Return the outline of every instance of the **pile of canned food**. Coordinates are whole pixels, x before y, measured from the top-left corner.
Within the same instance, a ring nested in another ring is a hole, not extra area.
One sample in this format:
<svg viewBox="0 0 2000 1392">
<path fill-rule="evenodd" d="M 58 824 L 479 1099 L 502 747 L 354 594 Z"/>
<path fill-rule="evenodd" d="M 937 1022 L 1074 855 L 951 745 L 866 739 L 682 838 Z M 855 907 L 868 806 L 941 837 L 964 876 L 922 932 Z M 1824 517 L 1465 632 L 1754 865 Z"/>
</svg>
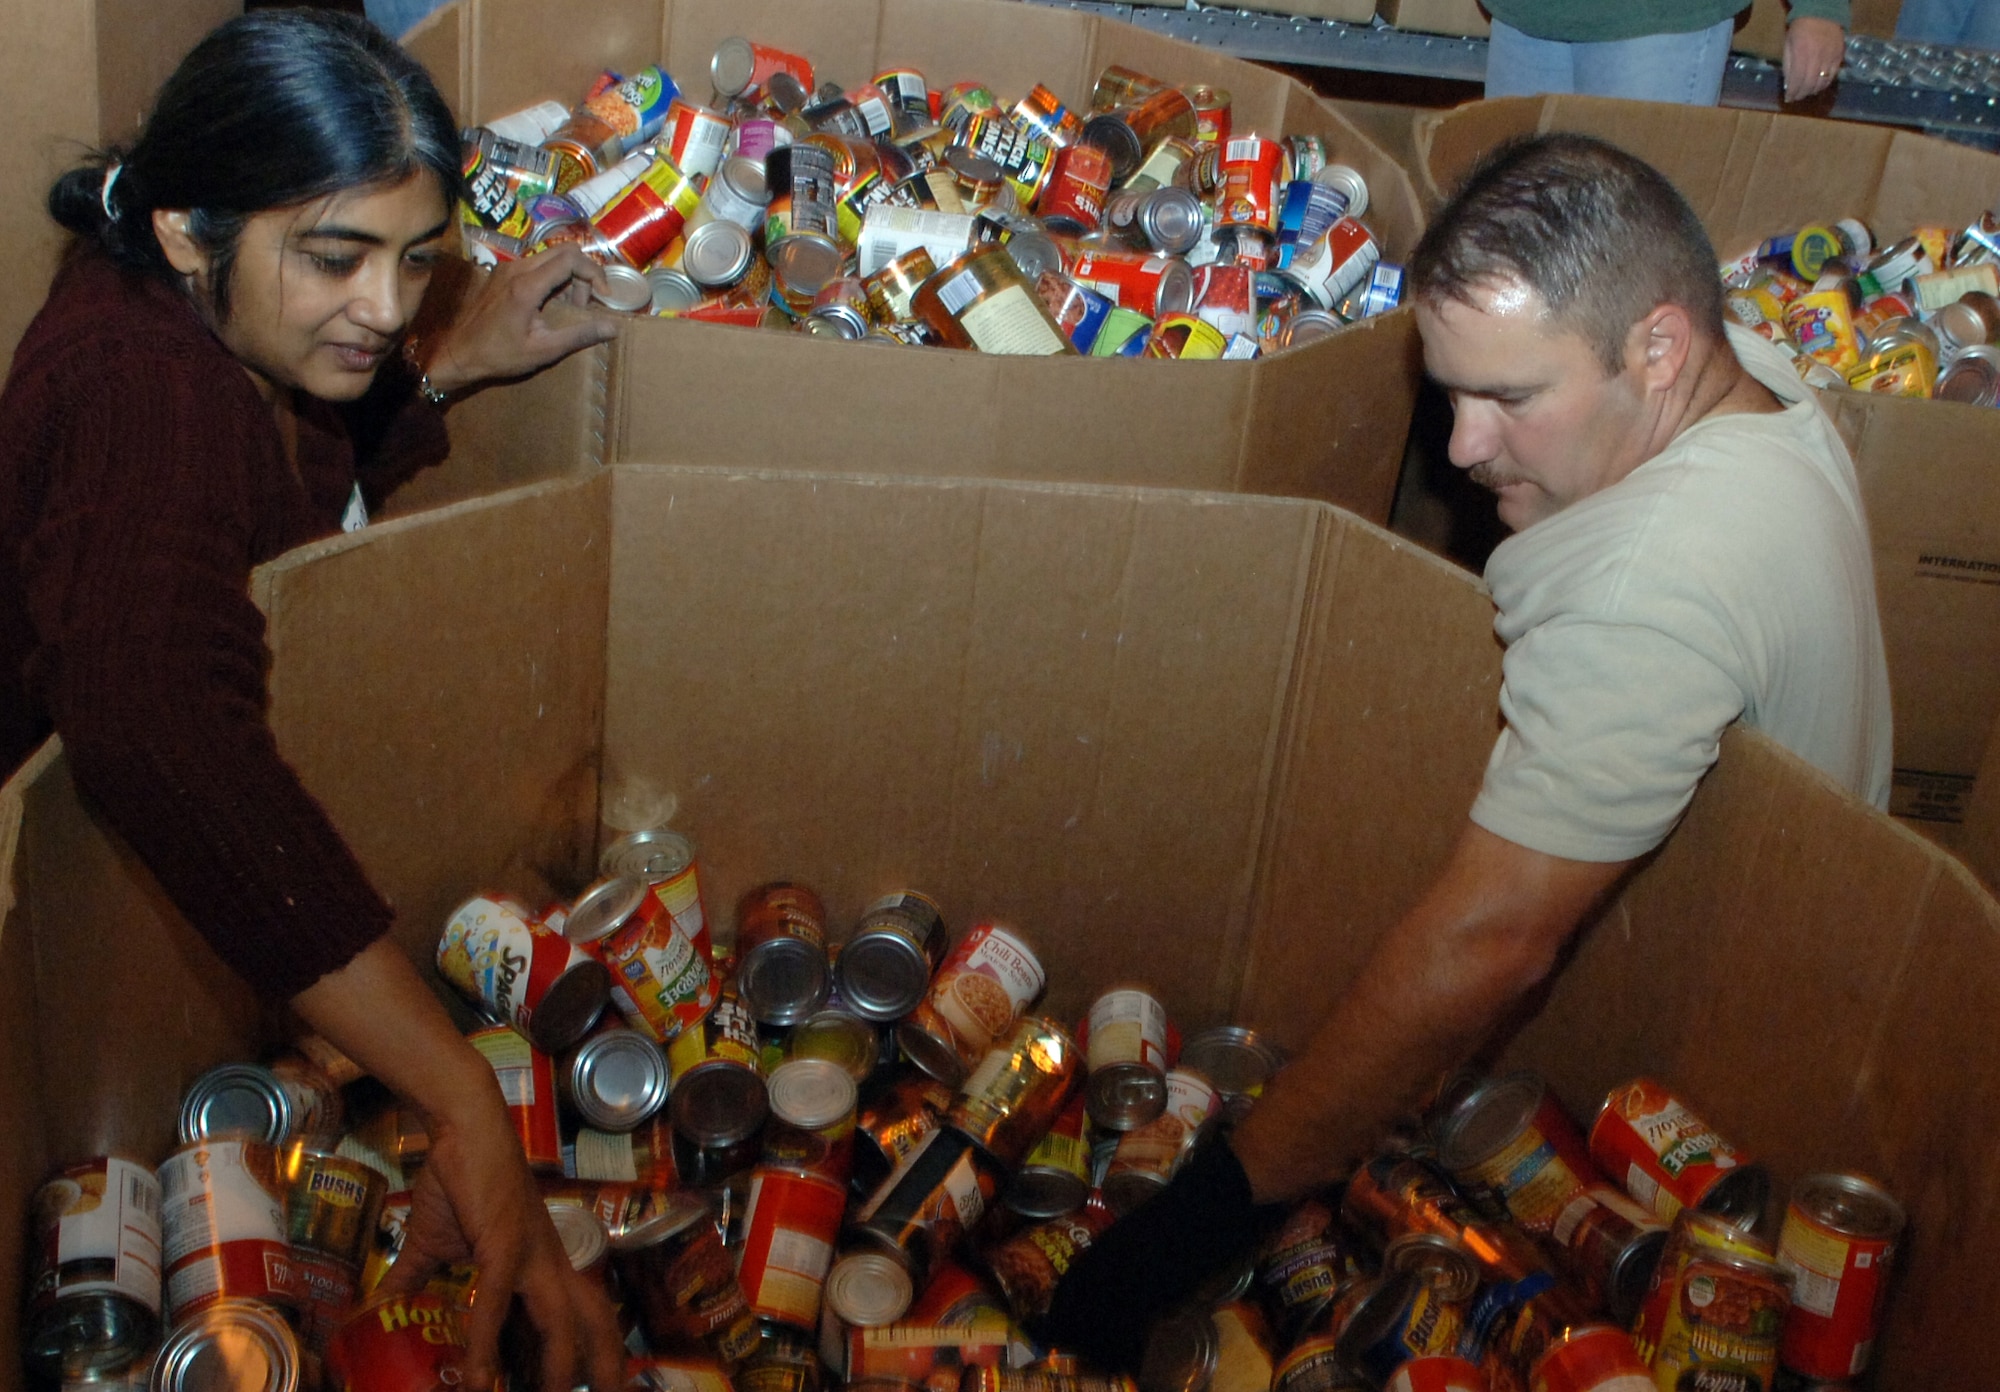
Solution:
<svg viewBox="0 0 2000 1392">
<path fill-rule="evenodd" d="M 1722 268 L 1728 312 L 1791 353 L 1804 380 L 1817 387 L 1840 387 L 1880 394 L 2000 405 L 2000 219 L 1989 213 L 1964 230 L 1928 225 L 1886 248 L 1877 249 L 1869 229 L 1855 218 L 1807 226 L 1772 239 Z"/>
<path fill-rule="evenodd" d="M 1004 354 L 1244 359 L 1307 341 L 1400 303 L 1403 277 L 1361 222 L 1369 192 L 1359 172 L 1329 160 L 1319 137 L 1232 131 L 1230 93 L 1206 85 L 1175 86 L 1117 65 L 1096 79 L 1089 112 L 1073 112 L 1041 84 L 1010 105 L 975 81 L 936 90 L 922 72 L 896 67 L 850 89 L 817 81 L 809 59 L 733 36 L 714 51 L 710 105 L 689 97 L 658 64 L 625 76 L 607 72 L 574 110 L 549 101 L 464 132 L 463 247 L 477 261 L 509 260 L 561 241 L 576 241 L 605 268 L 610 308 L 889 344 L 942 346 Z"/>
<path fill-rule="evenodd" d="M 607 1281 L 629 1334 L 631 1387 L 693 1392 L 1136 1392 L 1131 1379 L 1099 1377 L 1028 1334 L 1078 1253 L 1167 1184 L 1200 1143 L 1244 1115 L 1282 1060 L 1250 1030 L 1226 1025 L 1181 1038 L 1159 999 L 1136 983 L 1104 991 L 1074 1028 L 1031 1012 L 1047 981 L 1032 944 L 1013 927 L 980 922 L 953 942 L 935 901 L 904 890 L 870 904 L 835 951 L 820 897 L 799 883 L 768 883 L 742 898 L 730 951 L 714 946 L 690 841 L 664 828 L 615 841 L 583 896 L 536 912 L 502 895 L 480 895 L 452 914 L 436 951 L 440 973 L 491 1023 L 468 1036 L 492 1066 L 575 1269 Z M 1763 1239 L 1769 1177 L 1658 1083 L 1614 1089 L 1585 1138 L 1535 1077 L 1459 1077 L 1334 1193 L 1300 1202 L 1254 1256 L 1156 1329 L 1136 1386 L 1144 1392 L 1342 1392 L 1346 1389 L 1590 1392 L 1823 1385 L 1866 1371 L 1903 1214 L 1882 1187 L 1858 1175 L 1815 1175 L 1796 1186 L 1775 1249 Z M 274 1392 L 317 1386 L 420 1392 L 455 1382 L 475 1270 L 456 1268 L 413 1295 L 377 1290 L 399 1251 L 427 1138 L 406 1110 L 322 1042 L 309 1040 L 262 1065 L 228 1064 L 200 1077 L 181 1102 L 178 1149 L 156 1170 L 130 1157 L 99 1157 L 63 1168 L 36 1193 L 25 1347 L 39 1381 Z M 531 1329 L 509 1324 L 509 1367 L 536 1368 Z"/>
</svg>

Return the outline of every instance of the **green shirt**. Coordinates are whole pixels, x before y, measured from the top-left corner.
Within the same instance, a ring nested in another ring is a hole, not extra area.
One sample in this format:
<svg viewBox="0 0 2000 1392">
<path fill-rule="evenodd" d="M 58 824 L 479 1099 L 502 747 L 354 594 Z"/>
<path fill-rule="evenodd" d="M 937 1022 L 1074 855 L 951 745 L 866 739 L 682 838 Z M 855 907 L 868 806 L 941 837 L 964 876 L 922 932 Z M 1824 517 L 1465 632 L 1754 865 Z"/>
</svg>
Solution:
<svg viewBox="0 0 2000 1392">
<path fill-rule="evenodd" d="M 1482 0 L 1493 17 L 1535 38 L 1568 42 L 1616 41 L 1656 34 L 1689 32 L 1708 28 L 1746 9 L 1751 0 Z M 1850 20 L 1850 0 L 1790 0 L 1791 17 L 1809 16 L 1831 20 L 1845 28 Z"/>
</svg>

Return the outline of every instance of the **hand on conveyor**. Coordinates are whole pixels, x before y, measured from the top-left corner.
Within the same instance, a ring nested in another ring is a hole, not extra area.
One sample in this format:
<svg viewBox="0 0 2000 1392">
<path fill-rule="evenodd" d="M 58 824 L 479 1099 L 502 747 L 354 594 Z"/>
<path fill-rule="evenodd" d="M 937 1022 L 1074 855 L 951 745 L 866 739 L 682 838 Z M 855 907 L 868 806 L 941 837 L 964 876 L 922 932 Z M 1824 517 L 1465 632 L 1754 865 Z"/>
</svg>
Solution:
<svg viewBox="0 0 2000 1392">
<path fill-rule="evenodd" d="M 1254 1248 L 1284 1211 L 1282 1205 L 1252 1203 L 1250 1182 L 1227 1140 L 1217 1138 L 1202 1146 L 1165 1190 L 1113 1224 L 1070 1268 L 1058 1285 L 1050 1311 L 1032 1333 L 1107 1370 L 1132 1373 L 1138 1370 L 1153 1323 L 1186 1299 L 1201 1282 Z"/>
</svg>

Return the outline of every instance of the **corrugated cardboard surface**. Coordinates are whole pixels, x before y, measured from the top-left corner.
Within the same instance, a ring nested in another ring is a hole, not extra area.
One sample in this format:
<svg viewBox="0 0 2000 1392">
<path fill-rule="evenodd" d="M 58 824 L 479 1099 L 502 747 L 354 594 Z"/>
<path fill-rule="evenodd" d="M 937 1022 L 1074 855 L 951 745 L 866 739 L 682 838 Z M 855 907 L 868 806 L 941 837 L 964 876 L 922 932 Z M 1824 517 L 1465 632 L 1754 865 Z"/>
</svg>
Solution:
<svg viewBox="0 0 2000 1392">
<path fill-rule="evenodd" d="M 1457 36 L 1487 36 L 1490 32 L 1490 18 L 1475 0 L 1381 0 L 1378 12 L 1384 21 L 1399 28 Z"/>
</svg>

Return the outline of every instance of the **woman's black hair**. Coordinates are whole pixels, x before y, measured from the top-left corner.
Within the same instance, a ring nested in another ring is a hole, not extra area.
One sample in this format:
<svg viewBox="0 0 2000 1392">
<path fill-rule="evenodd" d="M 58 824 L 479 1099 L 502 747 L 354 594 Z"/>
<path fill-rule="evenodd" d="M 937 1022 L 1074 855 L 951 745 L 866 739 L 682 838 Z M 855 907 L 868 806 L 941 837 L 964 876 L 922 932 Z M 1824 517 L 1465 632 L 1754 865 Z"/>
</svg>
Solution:
<svg viewBox="0 0 2000 1392">
<path fill-rule="evenodd" d="M 48 210 L 59 223 L 127 268 L 175 277 L 151 225 L 155 209 L 188 209 L 191 236 L 212 257 L 208 307 L 217 318 L 227 318 L 230 275 L 239 238 L 250 216 L 364 186 L 397 183 L 419 171 L 434 174 L 447 200 L 457 197 L 461 178 L 458 137 L 451 112 L 424 69 L 383 33 L 359 17 L 324 10 L 280 8 L 251 12 L 220 25 L 195 47 L 163 86 L 145 128 L 128 149 L 101 152 L 59 178 L 48 194 Z"/>
</svg>

